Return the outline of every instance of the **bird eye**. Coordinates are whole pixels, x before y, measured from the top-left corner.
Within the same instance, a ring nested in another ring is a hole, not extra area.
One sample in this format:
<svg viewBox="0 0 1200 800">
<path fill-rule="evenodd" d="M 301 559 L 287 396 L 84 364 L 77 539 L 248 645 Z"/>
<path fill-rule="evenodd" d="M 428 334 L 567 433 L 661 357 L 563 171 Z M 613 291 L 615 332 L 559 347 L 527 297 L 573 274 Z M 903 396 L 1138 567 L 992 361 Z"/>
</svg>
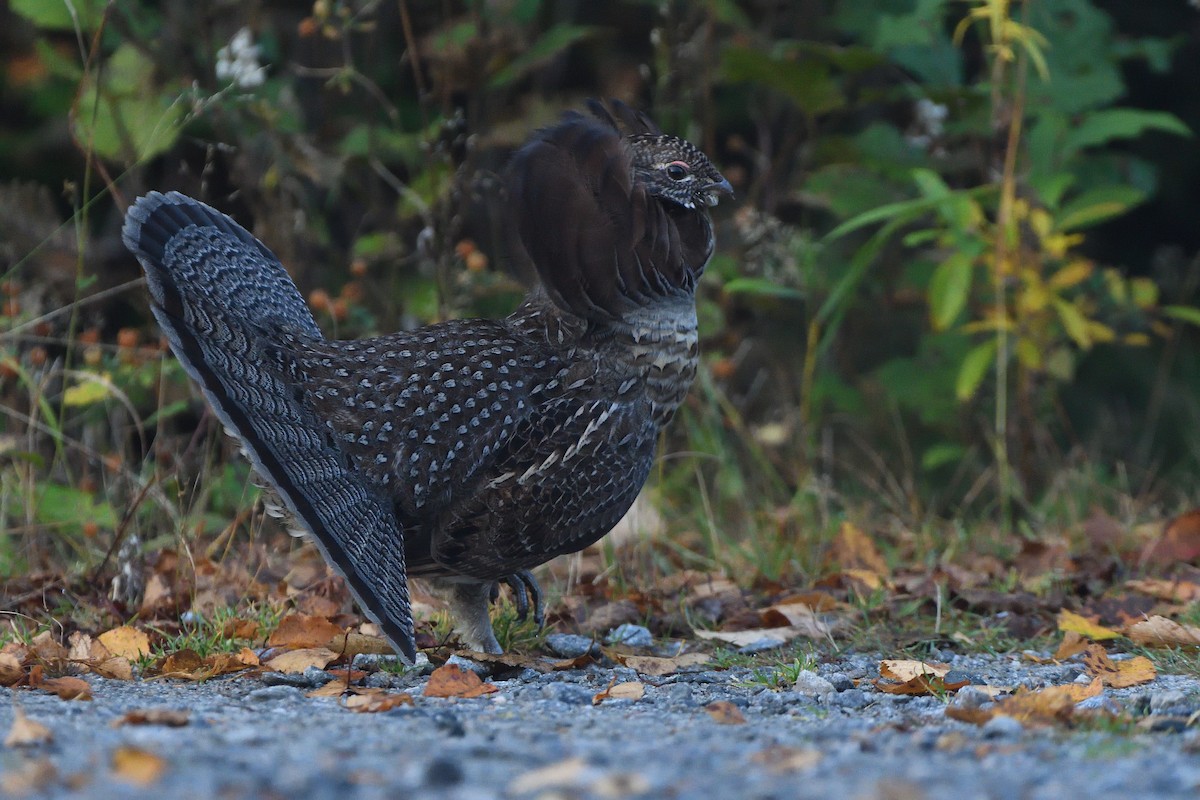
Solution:
<svg viewBox="0 0 1200 800">
<path fill-rule="evenodd" d="M 687 177 L 690 172 L 690 167 L 684 162 L 678 160 L 667 165 L 666 170 L 668 177 L 675 181 L 680 181 Z"/>
</svg>

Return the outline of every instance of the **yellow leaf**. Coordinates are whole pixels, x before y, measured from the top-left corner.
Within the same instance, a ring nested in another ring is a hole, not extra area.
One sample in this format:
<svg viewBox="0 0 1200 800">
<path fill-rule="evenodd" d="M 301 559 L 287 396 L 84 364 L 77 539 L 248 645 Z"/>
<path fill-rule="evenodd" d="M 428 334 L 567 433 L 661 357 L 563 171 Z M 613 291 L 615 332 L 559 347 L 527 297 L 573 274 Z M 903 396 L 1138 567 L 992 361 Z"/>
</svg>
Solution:
<svg viewBox="0 0 1200 800">
<path fill-rule="evenodd" d="M 122 657 L 131 660 L 136 660 L 150 653 L 150 643 L 147 634 L 130 626 L 122 626 L 105 632 L 98 637 L 101 644 L 114 656 Z"/>
<path fill-rule="evenodd" d="M 53 740 L 53 732 L 44 725 L 28 718 L 19 704 L 13 706 L 13 723 L 4 741 L 5 747 L 26 746 L 47 743 Z"/>
<path fill-rule="evenodd" d="M 166 763 L 163 758 L 149 751 L 133 746 L 120 746 L 114 752 L 112 758 L 112 766 L 114 774 L 119 778 L 127 782 L 142 786 L 147 786 L 158 781 L 166 767 Z"/>
<path fill-rule="evenodd" d="M 1089 261 L 1080 259 L 1071 262 L 1056 272 L 1049 280 L 1048 285 L 1053 289 L 1064 289 L 1077 285 L 1091 276 L 1094 272 L 1094 263 Z"/>
<path fill-rule="evenodd" d="M 1058 617 L 1058 629 L 1065 632 L 1073 631 L 1095 641 L 1101 641 L 1110 639 L 1119 638 L 1121 634 L 1116 631 L 1093 622 L 1078 614 L 1067 610 L 1061 610 Z"/>
<path fill-rule="evenodd" d="M 112 392 L 112 386 L 108 374 L 89 376 L 77 384 L 66 388 L 63 393 L 63 403 L 67 406 L 85 406 L 100 402 L 111 396 Z"/>
<path fill-rule="evenodd" d="M 296 674 L 304 672 L 308 667 L 312 666 L 323 669 L 336 658 L 337 654 L 326 648 L 303 648 L 282 653 L 266 662 L 265 666 L 274 671 L 289 674 Z"/>
</svg>

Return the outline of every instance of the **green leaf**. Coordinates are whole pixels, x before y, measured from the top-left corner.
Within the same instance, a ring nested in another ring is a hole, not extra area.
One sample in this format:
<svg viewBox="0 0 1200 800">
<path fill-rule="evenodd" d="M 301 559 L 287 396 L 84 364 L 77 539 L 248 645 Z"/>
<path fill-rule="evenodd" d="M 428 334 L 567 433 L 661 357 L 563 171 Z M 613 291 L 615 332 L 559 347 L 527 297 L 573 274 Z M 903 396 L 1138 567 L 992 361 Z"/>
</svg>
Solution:
<svg viewBox="0 0 1200 800">
<path fill-rule="evenodd" d="M 803 300 L 805 296 L 802 292 L 792 287 L 782 286 L 763 278 L 753 277 L 741 277 L 728 281 L 723 288 L 730 293 L 757 296 L 766 296 L 794 300 Z"/>
<path fill-rule="evenodd" d="M 1172 305 L 1162 307 L 1161 311 L 1166 316 L 1185 323 L 1200 327 L 1200 308 L 1190 306 Z"/>
<path fill-rule="evenodd" d="M 969 298 L 973 271 L 973 255 L 963 252 L 956 252 L 936 267 L 930 282 L 928 294 L 931 319 L 934 329 L 940 331 L 949 328 L 955 321 L 965 307 Z"/>
<path fill-rule="evenodd" d="M 931 471 L 941 466 L 961 460 L 966 453 L 966 448 L 960 444 L 948 443 L 941 443 L 930 446 L 923 454 L 921 460 L 922 468 L 927 471 Z"/>
<path fill-rule="evenodd" d="M 842 108 L 846 102 L 838 84 L 831 75 L 829 66 L 824 60 L 811 57 L 778 55 L 754 47 L 730 46 L 721 53 L 721 70 L 724 78 L 731 83 L 747 83 L 771 88 L 787 97 L 806 113 L 816 115 Z"/>
<path fill-rule="evenodd" d="M 1128 108 L 1119 108 L 1097 111 L 1086 115 L 1081 123 L 1066 134 L 1064 141 L 1066 152 L 1073 153 L 1084 148 L 1104 144 L 1116 139 L 1125 139 L 1138 137 L 1148 130 L 1157 130 L 1186 137 L 1191 136 L 1192 132 L 1180 119 L 1171 113 Z"/>
<path fill-rule="evenodd" d="M 67 0 L 10 0 L 9 6 L 12 11 L 28 20 L 36 27 L 47 30 L 72 31 L 76 30 L 76 18 L 81 31 L 89 32 L 95 28 L 102 16 L 107 0 Z"/>
<path fill-rule="evenodd" d="M 1063 206 L 1055 221 L 1055 229 L 1060 232 L 1067 232 L 1088 227 L 1124 213 L 1145 200 L 1147 194 L 1142 190 L 1128 185 L 1113 185 L 1101 187 L 1088 191 Z"/>
<path fill-rule="evenodd" d="M 1056 298 L 1053 304 L 1058 316 L 1070 338 L 1081 348 L 1089 348 L 1092 343 L 1088 330 L 1086 318 L 1076 305 L 1068 301 Z"/>
<path fill-rule="evenodd" d="M 84 147 L 90 147 L 105 158 L 135 162 L 150 158 L 169 149 L 177 139 L 186 115 L 187 107 L 182 96 L 172 93 L 159 93 L 153 82 L 154 64 L 132 45 L 122 44 L 110 57 L 104 69 L 86 77 L 78 105 L 79 112 L 74 121 L 76 137 Z M 97 74 L 101 76 L 103 84 L 97 84 Z"/>
<path fill-rule="evenodd" d="M 96 503 L 93 494 L 72 487 L 48 483 L 41 483 L 34 489 L 36 505 L 35 519 L 41 524 L 49 526 L 76 528 L 89 521 L 95 521 L 100 527 L 112 529 L 116 526 L 116 516 L 111 506 L 107 502 Z"/>
<path fill-rule="evenodd" d="M 974 396 L 985 377 L 997 354 L 997 342 L 995 338 L 990 338 L 971 349 L 961 364 L 956 383 L 956 396 L 960 401 L 965 402 Z"/>
<path fill-rule="evenodd" d="M 112 395 L 113 387 L 106 376 L 96 376 L 83 379 L 78 383 L 65 389 L 63 393 L 63 404 L 67 406 L 88 406 L 105 400 Z"/>
<path fill-rule="evenodd" d="M 582 26 L 558 24 L 548 30 L 522 54 L 492 76 L 488 83 L 490 88 L 501 88 L 515 81 L 534 68 L 545 63 L 575 43 L 594 34 L 597 29 L 593 26 Z"/>
</svg>

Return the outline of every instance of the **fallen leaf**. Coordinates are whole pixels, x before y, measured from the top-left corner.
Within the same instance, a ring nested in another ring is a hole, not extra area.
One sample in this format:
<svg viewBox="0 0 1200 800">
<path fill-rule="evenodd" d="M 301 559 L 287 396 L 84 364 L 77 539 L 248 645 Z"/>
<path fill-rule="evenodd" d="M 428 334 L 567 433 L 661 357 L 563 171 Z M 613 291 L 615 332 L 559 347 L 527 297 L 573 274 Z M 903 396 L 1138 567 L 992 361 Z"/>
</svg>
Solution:
<svg viewBox="0 0 1200 800">
<path fill-rule="evenodd" d="M 612 684 L 604 690 L 593 696 L 592 705 L 599 705 L 606 700 L 627 699 L 635 702 L 642 699 L 645 693 L 645 685 L 639 682 L 624 682 Z"/>
<path fill-rule="evenodd" d="M 817 639 L 827 639 L 830 635 L 830 627 L 817 620 L 812 628 L 793 626 L 770 628 L 762 628 L 738 631 L 694 631 L 694 635 L 702 639 L 715 640 L 738 647 L 743 647 L 765 640 L 773 640 L 781 646 L 798 637 Z"/>
<path fill-rule="evenodd" d="M 401 693 L 373 693 L 353 694 L 345 700 L 344 704 L 346 708 L 359 713 L 373 713 L 384 712 L 402 706 L 411 706 L 416 704 L 413 698 L 409 693 L 399 692 Z"/>
<path fill-rule="evenodd" d="M 515 796 L 538 794 L 554 789 L 578 787 L 590 774 L 595 772 L 582 757 L 576 756 L 526 772 L 511 781 L 508 787 L 508 794 Z"/>
<path fill-rule="evenodd" d="M 885 659 L 880 662 L 880 671 L 881 677 L 899 681 L 905 681 L 924 676 L 944 677 L 950 670 L 949 666 L 941 664 L 936 664 L 915 660 L 903 660 Z"/>
<path fill-rule="evenodd" d="M 288 674 L 300 674 L 310 667 L 322 669 L 337 658 L 337 653 L 323 647 L 308 647 L 284 652 L 267 661 L 264 666 L 268 669 L 277 672 Z"/>
<path fill-rule="evenodd" d="M 127 712 L 120 718 L 110 724 L 114 728 L 126 725 L 159 725 L 167 727 L 183 727 L 189 723 L 190 713 L 187 709 L 150 708 L 152 709 L 135 709 Z"/>
<path fill-rule="evenodd" d="M 1076 631 L 1070 630 L 1065 633 L 1062 641 L 1053 656 L 1054 660 L 1062 661 L 1081 653 L 1086 649 L 1088 642 L 1083 635 Z"/>
<path fill-rule="evenodd" d="M 623 665 L 631 668 L 643 675 L 658 677 L 670 675 L 706 664 L 711 660 L 707 654 L 699 653 L 687 653 L 668 658 L 620 654 L 613 653 L 613 658 Z"/>
<path fill-rule="evenodd" d="M 112 756 L 112 769 L 115 776 L 121 780 L 141 786 L 148 786 L 158 781 L 167 766 L 165 760 L 156 754 L 138 747 L 123 745 L 115 749 Z"/>
<path fill-rule="evenodd" d="M 19 658 L 11 653 L 0 653 L 0 685 L 7 686 L 11 686 L 15 684 L 25 677 L 25 671 Z"/>
<path fill-rule="evenodd" d="M 969 684 L 968 680 L 947 683 L 944 678 L 933 675 L 921 675 L 899 683 L 891 683 L 880 680 L 873 683 L 882 692 L 886 694 L 924 696 L 928 695 L 937 696 L 955 692 Z"/>
<path fill-rule="evenodd" d="M 63 700 L 81 700 L 88 701 L 92 700 L 91 687 L 89 683 L 82 679 L 68 676 L 66 677 L 52 678 L 40 680 L 33 688 L 42 689 L 53 693 Z"/>
<path fill-rule="evenodd" d="M 737 706 L 731 702 L 726 700 L 718 700 L 712 702 L 705 706 L 705 709 L 708 713 L 717 723 L 731 725 L 740 724 L 744 724 L 748 721 Z"/>
<path fill-rule="evenodd" d="M 157 667 L 160 674 L 164 677 L 177 677 L 192 678 L 194 674 L 204 666 L 204 660 L 193 650 L 184 648 L 165 657 Z"/>
<path fill-rule="evenodd" d="M 872 539 L 850 521 L 843 521 L 838 533 L 831 544 L 829 554 L 830 560 L 838 565 L 843 571 L 860 570 L 873 574 L 876 578 L 889 574 L 887 562 L 879 552 Z"/>
<path fill-rule="evenodd" d="M 13 705 L 13 723 L 4 741 L 5 747 L 14 747 L 29 746 L 47 743 L 53 740 L 53 733 L 48 727 L 27 717 L 20 705 Z"/>
<path fill-rule="evenodd" d="M 1160 538 L 1148 545 L 1141 554 L 1141 565 L 1154 564 L 1171 565 L 1195 560 L 1200 554 L 1200 509 L 1193 509 L 1173 519 L 1167 523 Z"/>
<path fill-rule="evenodd" d="M 1127 627 L 1124 632 L 1133 642 L 1145 646 L 1157 647 L 1200 646 L 1200 627 L 1178 623 L 1162 616 L 1156 615 Z"/>
<path fill-rule="evenodd" d="M 496 692 L 498 688 L 493 684 L 484 682 L 477 674 L 456 664 L 448 663 L 433 671 L 425 686 L 423 694 L 427 697 L 453 697 L 472 698 Z"/>
<path fill-rule="evenodd" d="M 1089 644 L 1084 654 L 1084 663 L 1088 674 L 1101 680 L 1104 684 L 1113 688 L 1123 688 L 1153 681 L 1157 676 L 1156 670 L 1152 662 L 1143 655 L 1116 662 L 1111 659 L 1101 645 Z"/>
<path fill-rule="evenodd" d="M 98 640 L 108 650 L 111 655 L 125 658 L 131 661 L 135 661 L 142 657 L 150 654 L 150 642 L 147 634 L 130 626 L 120 626 L 99 635 Z"/>
<path fill-rule="evenodd" d="M 820 762 L 823 756 L 820 750 L 813 748 L 801 748 L 779 745 L 775 745 L 757 753 L 752 757 L 752 761 L 767 768 L 774 773 L 781 774 L 799 771 L 811 768 Z"/>
<path fill-rule="evenodd" d="M 1200 584 L 1191 581 L 1181 580 L 1152 579 L 1130 580 L 1125 582 L 1125 587 L 1134 591 L 1140 592 L 1155 598 L 1171 602 L 1188 603 L 1200 600 Z"/>
<path fill-rule="evenodd" d="M 40 796 L 49 796 L 51 786 L 60 778 L 52 760 L 46 758 L 27 759 L 14 768 L 6 768 L 0 775 L 0 797 L 21 797 L 37 793 Z"/>
<path fill-rule="evenodd" d="M 231 619 L 226 622 L 222 629 L 222 636 L 225 638 L 247 640 L 257 640 L 260 636 L 261 627 L 257 621 L 242 619 Z"/>
<path fill-rule="evenodd" d="M 281 620 L 279 625 L 269 638 L 267 644 L 273 647 L 288 647 L 296 649 L 305 649 L 326 648 L 334 638 L 344 634 L 343 629 L 325 618 L 300 614 L 290 614 Z"/>
<path fill-rule="evenodd" d="M 1094 641 L 1099 641 L 1118 638 L 1122 635 L 1118 632 L 1103 626 L 1069 610 L 1063 610 L 1058 613 L 1058 629 L 1062 631 L 1073 631 Z"/>
</svg>

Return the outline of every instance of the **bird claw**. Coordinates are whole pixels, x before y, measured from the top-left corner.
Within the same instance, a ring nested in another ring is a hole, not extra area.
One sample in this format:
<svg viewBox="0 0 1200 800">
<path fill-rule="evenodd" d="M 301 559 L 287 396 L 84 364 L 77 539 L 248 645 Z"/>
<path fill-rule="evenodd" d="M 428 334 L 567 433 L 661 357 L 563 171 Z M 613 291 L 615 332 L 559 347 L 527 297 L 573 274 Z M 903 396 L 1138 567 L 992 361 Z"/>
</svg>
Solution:
<svg viewBox="0 0 1200 800">
<path fill-rule="evenodd" d="M 534 620 L 540 628 L 544 626 L 544 610 L 542 592 L 537 580 L 529 570 L 522 571 L 508 575 L 501 579 L 513 592 L 518 619 L 523 621 L 528 617 L 530 606 L 530 596 L 533 601 Z"/>
</svg>

